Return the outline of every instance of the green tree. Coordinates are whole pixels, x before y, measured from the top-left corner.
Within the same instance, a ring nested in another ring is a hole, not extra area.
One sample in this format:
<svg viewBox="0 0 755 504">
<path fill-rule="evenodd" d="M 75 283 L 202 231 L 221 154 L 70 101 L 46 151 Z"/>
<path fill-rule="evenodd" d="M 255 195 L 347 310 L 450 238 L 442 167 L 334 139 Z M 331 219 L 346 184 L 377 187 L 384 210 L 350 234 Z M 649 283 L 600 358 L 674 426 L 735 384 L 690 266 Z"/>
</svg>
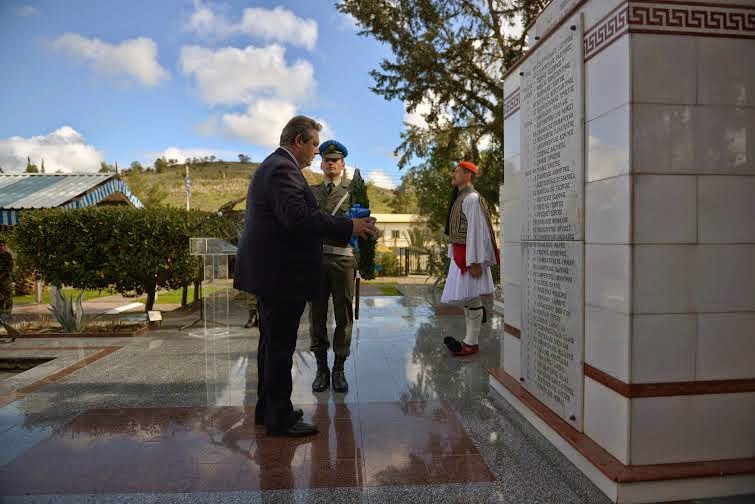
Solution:
<svg viewBox="0 0 755 504">
<path fill-rule="evenodd" d="M 165 201 L 168 196 L 168 192 L 164 184 L 156 183 L 148 174 L 146 175 L 142 172 L 132 170 L 127 174 L 126 181 L 132 193 L 138 197 L 145 207 L 150 208 L 160 207 L 165 205 Z"/>
<path fill-rule="evenodd" d="M 129 167 L 132 173 L 142 173 L 144 172 L 144 168 L 142 164 L 138 161 L 135 161 L 131 162 L 130 167 Z"/>
<path fill-rule="evenodd" d="M 400 184 L 395 190 L 392 198 L 388 204 L 393 213 L 417 213 L 417 196 L 410 177 L 404 176 Z"/>
<path fill-rule="evenodd" d="M 113 165 L 109 164 L 105 161 L 101 161 L 100 164 L 100 168 L 98 172 L 101 173 L 111 173 L 115 171 Z"/>
<path fill-rule="evenodd" d="M 163 173 L 169 166 L 169 164 L 165 157 L 160 157 L 155 160 L 154 165 L 154 169 L 156 173 Z"/>
<path fill-rule="evenodd" d="M 437 195 L 448 191 L 450 171 L 456 161 L 466 159 L 480 166 L 481 180 L 475 185 L 494 206 L 497 202 L 498 186 L 502 180 L 501 163 L 503 116 L 502 75 L 524 52 L 525 34 L 514 27 L 518 19 L 526 27 L 542 10 L 549 0 L 341 0 L 337 5 L 338 10 L 353 16 L 361 29 L 360 34 L 374 38 L 390 47 L 394 57 L 381 61 L 380 68 L 370 71 L 375 83 L 370 89 L 387 100 L 401 99 L 409 112 L 426 111 L 422 115 L 425 124 L 406 123 L 401 143 L 396 149 L 400 168 L 411 166 L 420 211 L 434 226 L 439 226 L 445 204 Z"/>
<path fill-rule="evenodd" d="M 417 249 L 424 249 L 431 239 L 431 231 L 424 225 L 419 225 L 415 223 L 404 234 L 410 248 Z"/>
<path fill-rule="evenodd" d="M 28 155 L 27 157 L 27 165 L 25 171 L 25 173 L 39 173 L 39 170 L 36 164 L 31 163 L 30 157 Z"/>
</svg>

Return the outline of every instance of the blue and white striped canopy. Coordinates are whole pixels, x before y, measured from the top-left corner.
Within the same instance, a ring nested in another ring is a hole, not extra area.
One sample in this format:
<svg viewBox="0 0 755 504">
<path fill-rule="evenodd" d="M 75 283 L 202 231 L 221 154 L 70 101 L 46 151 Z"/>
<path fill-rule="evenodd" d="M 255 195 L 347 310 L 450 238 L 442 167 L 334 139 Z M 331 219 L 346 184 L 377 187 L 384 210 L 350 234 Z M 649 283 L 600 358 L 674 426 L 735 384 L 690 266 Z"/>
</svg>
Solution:
<svg viewBox="0 0 755 504">
<path fill-rule="evenodd" d="M 80 208 L 95 205 L 114 194 L 119 193 L 127 203 L 137 208 L 143 208 L 141 201 L 132 194 L 125 182 L 107 174 L 22 174 L 18 175 L 0 175 L 0 226 L 11 226 L 16 225 L 23 210 L 45 208 Z"/>
</svg>

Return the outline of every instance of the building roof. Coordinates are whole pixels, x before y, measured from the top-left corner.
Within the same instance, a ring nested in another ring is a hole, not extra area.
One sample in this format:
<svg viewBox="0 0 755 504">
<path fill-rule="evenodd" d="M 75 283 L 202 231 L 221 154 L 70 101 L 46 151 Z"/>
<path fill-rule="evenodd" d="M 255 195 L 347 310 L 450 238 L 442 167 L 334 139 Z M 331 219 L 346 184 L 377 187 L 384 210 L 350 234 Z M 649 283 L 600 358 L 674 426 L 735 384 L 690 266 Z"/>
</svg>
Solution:
<svg viewBox="0 0 755 504">
<path fill-rule="evenodd" d="M 411 223 L 419 221 L 421 218 L 419 214 L 399 214 L 395 213 L 385 214 L 371 213 L 371 216 L 377 219 L 378 226 L 382 223 Z"/>
<path fill-rule="evenodd" d="M 142 207 L 141 202 L 135 197 L 121 180 L 115 179 L 113 174 L 29 174 L 7 175 L 1 174 L 0 179 L 0 209 L 26 209 L 53 208 L 62 206 L 73 207 L 87 206 L 98 202 L 114 192 L 122 192 L 133 206 Z M 93 192 L 99 192 L 98 198 L 85 198 Z M 86 203 L 80 200 L 87 199 Z M 84 204 L 75 204 L 79 202 Z"/>
<path fill-rule="evenodd" d="M 143 208 L 143 203 L 133 195 L 124 181 L 115 178 L 114 174 L 26 174 L 10 175 L 0 174 L 0 225 L 9 226 L 17 224 L 21 210 L 48 208 L 79 208 L 94 205 L 114 196 L 134 207 Z"/>
</svg>

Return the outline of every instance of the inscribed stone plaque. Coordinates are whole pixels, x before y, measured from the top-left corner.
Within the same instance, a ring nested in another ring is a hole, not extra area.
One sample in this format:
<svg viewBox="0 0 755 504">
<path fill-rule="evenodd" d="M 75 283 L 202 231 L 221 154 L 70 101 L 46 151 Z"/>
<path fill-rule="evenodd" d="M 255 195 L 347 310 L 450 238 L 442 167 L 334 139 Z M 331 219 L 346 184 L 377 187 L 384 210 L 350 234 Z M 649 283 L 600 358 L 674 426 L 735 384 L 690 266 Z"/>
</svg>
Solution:
<svg viewBox="0 0 755 504">
<path fill-rule="evenodd" d="M 582 430 L 583 414 L 584 291 L 584 154 L 582 25 L 580 16 L 575 16 L 535 48 L 523 65 L 520 87 L 521 99 L 521 158 L 523 179 L 522 286 L 521 368 L 524 387 L 576 429 Z"/>
<path fill-rule="evenodd" d="M 584 293 L 583 270 L 584 244 L 580 242 L 556 241 L 530 241 L 522 244 L 524 274 L 523 279 L 521 366 L 524 387 L 573 426 L 581 430 L 582 421 L 583 367 L 583 325 Z"/>
<path fill-rule="evenodd" d="M 582 57 L 582 34 L 580 18 L 575 17 L 537 47 L 522 65 L 522 75 L 520 83 L 521 153 L 523 180 L 523 202 L 526 218 L 522 231 L 522 240 L 583 240 L 584 156 Z"/>
<path fill-rule="evenodd" d="M 579 0 L 552 0 L 537 18 L 532 27 L 528 30 L 527 34 L 529 39 L 529 44 L 533 45 L 537 43 L 536 37 L 540 37 L 551 28 L 574 8 L 578 4 Z"/>
</svg>

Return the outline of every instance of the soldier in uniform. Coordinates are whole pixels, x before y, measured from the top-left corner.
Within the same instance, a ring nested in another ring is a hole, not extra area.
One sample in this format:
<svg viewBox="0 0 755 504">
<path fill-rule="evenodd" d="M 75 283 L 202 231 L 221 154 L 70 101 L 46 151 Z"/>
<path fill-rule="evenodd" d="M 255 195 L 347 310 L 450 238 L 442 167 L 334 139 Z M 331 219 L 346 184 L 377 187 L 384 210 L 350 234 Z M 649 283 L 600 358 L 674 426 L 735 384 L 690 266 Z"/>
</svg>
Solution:
<svg viewBox="0 0 755 504">
<path fill-rule="evenodd" d="M 245 328 L 257 327 L 259 325 L 258 316 L 257 299 L 254 294 L 246 293 L 246 301 L 247 309 L 249 314 L 249 318 L 247 322 L 242 326 Z"/>
<path fill-rule="evenodd" d="M 311 303 L 310 318 L 310 348 L 317 360 L 317 373 L 311 389 L 315 392 L 326 391 L 332 382 L 333 391 L 344 393 L 348 391 L 348 384 L 345 377 L 344 364 L 350 353 L 350 348 L 352 329 L 355 268 L 355 259 L 353 251 L 347 242 L 324 240 L 323 245 L 323 277 L 320 285 L 320 289 Z M 321 168 L 324 174 L 323 182 L 311 187 L 320 208 L 325 213 L 338 216 L 345 215 L 351 207 L 351 200 L 349 182 L 342 176 L 345 165 L 344 159 L 348 154 L 347 148 L 338 141 L 330 140 L 320 144 L 319 151 L 322 158 Z M 331 345 L 327 332 L 328 304 L 332 296 L 336 325 L 333 336 L 332 343 L 335 359 L 331 377 L 328 365 L 327 351 Z"/>
<path fill-rule="evenodd" d="M 13 267 L 13 258 L 11 254 L 6 248 L 5 240 L 0 239 L 0 317 L 6 318 L 11 315 L 13 302 L 12 295 L 12 287 L 11 278 Z"/>
</svg>

